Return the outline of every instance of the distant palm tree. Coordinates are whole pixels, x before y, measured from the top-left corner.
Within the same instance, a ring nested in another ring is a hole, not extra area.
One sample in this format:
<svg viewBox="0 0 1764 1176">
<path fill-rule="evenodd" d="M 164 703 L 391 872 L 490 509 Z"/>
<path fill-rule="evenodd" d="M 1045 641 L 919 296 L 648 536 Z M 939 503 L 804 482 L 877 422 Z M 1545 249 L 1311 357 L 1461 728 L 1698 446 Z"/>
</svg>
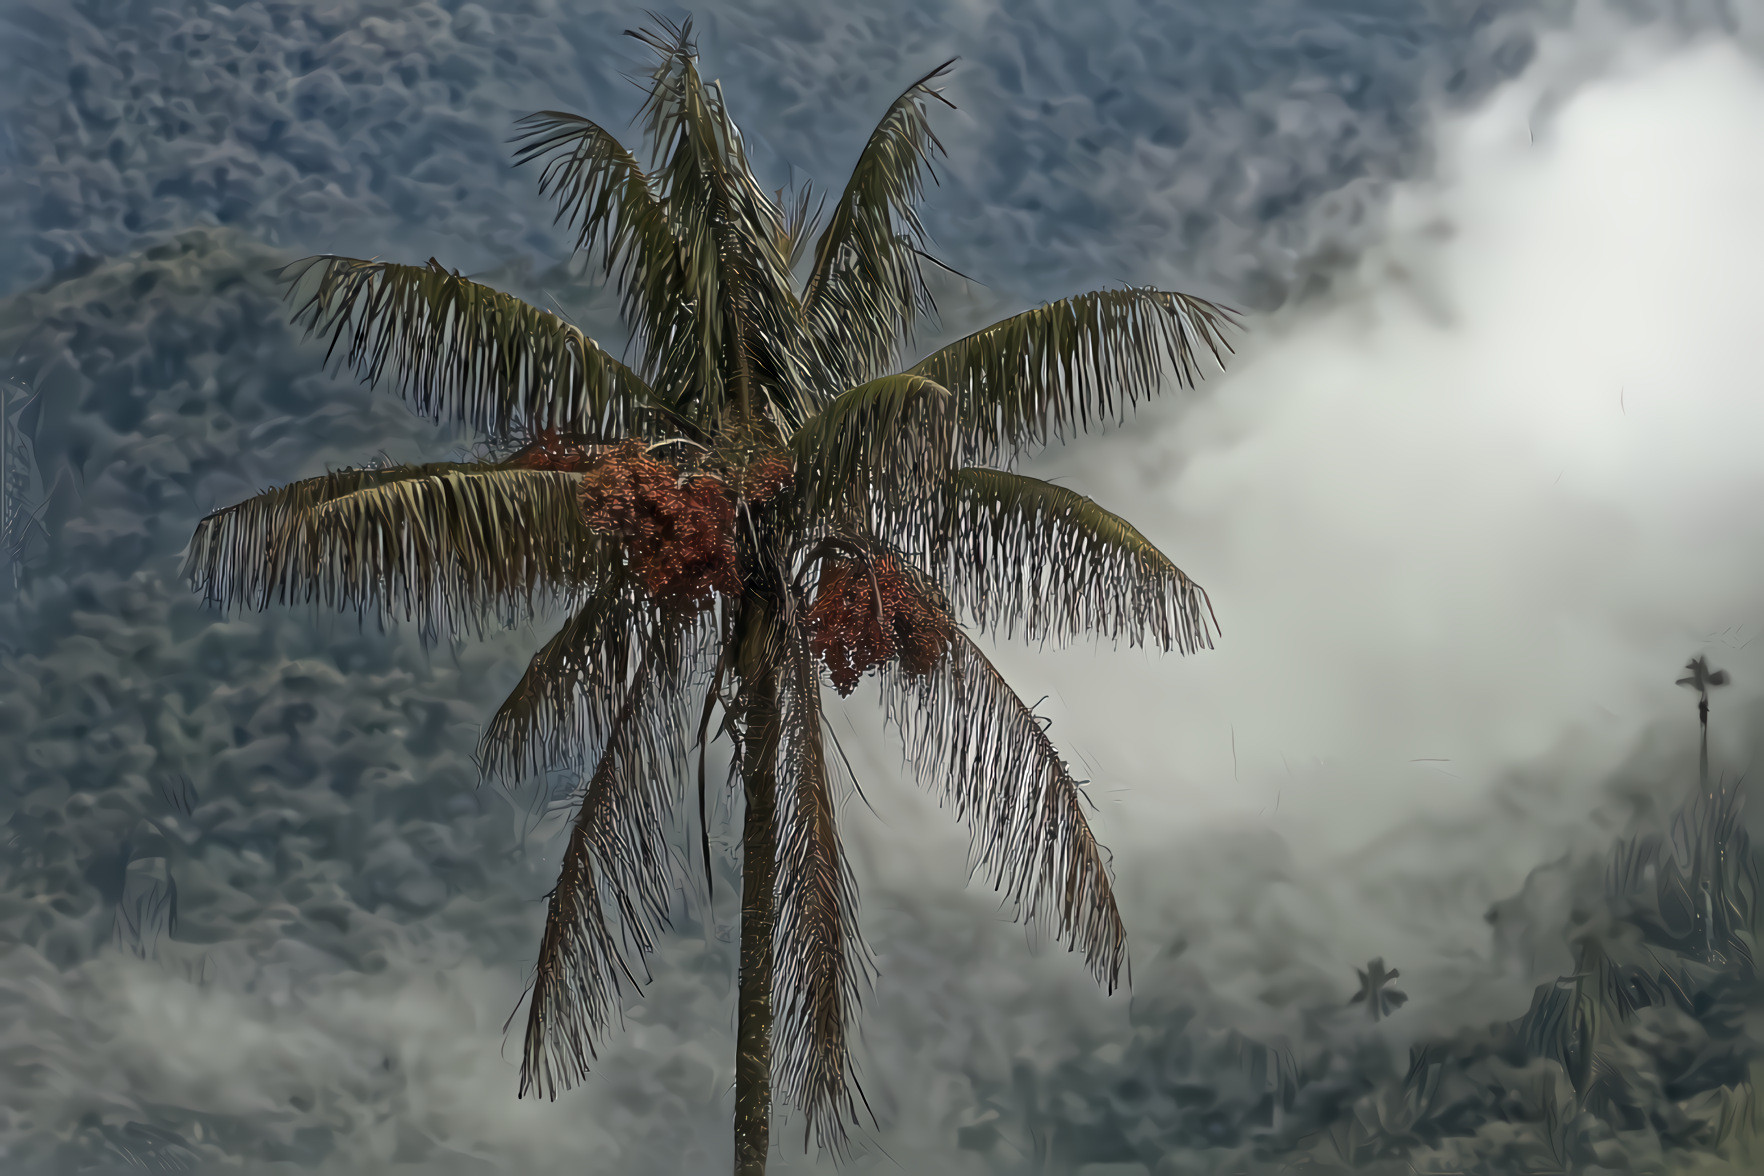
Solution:
<svg viewBox="0 0 1764 1176">
<path fill-rule="evenodd" d="M 834 1151 L 861 1104 L 846 1036 L 870 965 L 856 931 L 854 882 L 842 849 L 822 714 L 823 673 L 843 695 L 874 668 L 918 773 L 946 789 L 996 882 L 1027 916 L 1042 915 L 1112 991 L 1126 955 L 1105 855 L 1086 824 L 1080 787 L 1037 721 L 955 619 L 962 608 L 980 629 L 1056 641 L 1086 632 L 1187 652 L 1212 643 L 1206 594 L 1131 525 L 1078 493 L 1007 469 L 1021 452 L 1123 415 L 1168 373 L 1192 387 L 1231 314 L 1195 297 L 1139 288 L 1100 291 L 1037 307 L 963 338 L 901 370 L 896 362 L 931 303 L 917 205 L 937 142 L 926 115 L 948 63 L 911 85 L 886 111 L 819 232 L 807 192 L 773 201 L 754 177 L 718 85 L 701 80 L 688 24 L 635 34 L 658 54 L 642 113 L 652 153 L 647 167 L 597 123 L 555 111 L 525 118 L 519 162 L 545 160 L 540 186 L 619 290 L 640 362 L 628 367 L 567 321 L 443 269 L 323 256 L 292 272 L 301 321 L 370 384 L 388 377 L 421 414 L 471 424 L 501 448 L 499 461 L 348 468 L 271 491 L 202 519 L 190 549 L 190 575 L 210 599 L 256 607 L 301 600 L 414 619 L 425 631 L 519 617 L 555 599 L 574 610 L 488 725 L 479 753 L 485 775 L 507 781 L 565 766 L 586 775 L 543 935 L 525 1035 L 521 1088 L 553 1096 L 579 1079 L 666 920 L 670 898 L 664 831 L 696 763 L 702 827 L 706 738 L 729 734 L 745 796 L 734 1170 L 764 1171 L 774 1080 Z"/>
<path fill-rule="evenodd" d="M 1350 999 L 1350 1004 L 1365 1002 L 1372 1019 L 1378 1021 L 1390 1015 L 1408 1001 L 1407 994 L 1395 988 L 1390 982 L 1400 977 L 1400 972 L 1395 969 L 1386 970 L 1382 956 L 1370 960 L 1367 969 L 1356 969 L 1361 989 Z"/>
</svg>

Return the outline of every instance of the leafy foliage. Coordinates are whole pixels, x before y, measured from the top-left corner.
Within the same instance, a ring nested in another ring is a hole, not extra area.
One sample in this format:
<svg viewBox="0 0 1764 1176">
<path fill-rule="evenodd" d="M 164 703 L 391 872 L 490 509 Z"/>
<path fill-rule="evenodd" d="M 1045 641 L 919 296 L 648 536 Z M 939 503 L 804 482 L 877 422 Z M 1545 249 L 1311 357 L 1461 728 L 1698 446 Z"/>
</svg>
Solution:
<svg viewBox="0 0 1764 1176">
<path fill-rule="evenodd" d="M 479 764 L 486 777 L 511 782 L 561 767 L 578 766 L 582 749 L 606 746 L 621 704 L 622 688 L 635 668 L 631 662 L 643 648 L 635 639 L 637 628 L 646 619 L 641 600 L 621 578 L 610 578 L 595 591 L 533 658 L 526 672 L 487 726 L 478 749 Z"/>
<path fill-rule="evenodd" d="M 8 379 L 0 389 L 0 549 L 7 561 L 13 586 L 18 587 L 32 542 L 44 536 L 33 494 L 37 480 L 34 450 L 21 419 L 29 409 L 34 394 L 20 381 Z"/>
<path fill-rule="evenodd" d="M 953 106 L 930 84 L 949 73 L 953 59 L 918 79 L 895 100 L 869 138 L 815 248 L 813 267 L 803 290 L 803 312 L 813 338 L 843 383 L 852 384 L 886 373 L 901 340 L 910 340 L 917 319 L 937 309 L 924 279 L 926 233 L 916 211 L 933 155 L 944 151 L 928 120 L 927 98 Z"/>
<path fill-rule="evenodd" d="M 701 80 L 688 25 L 637 35 L 658 52 L 650 93 L 641 113 L 656 161 L 654 178 L 683 257 L 685 303 L 697 309 L 689 328 L 658 341 L 653 361 L 657 374 L 685 382 L 680 401 L 695 400 L 704 421 L 720 418 L 732 392 L 741 416 L 773 414 L 786 420 L 801 420 L 817 399 L 811 389 L 811 357 L 800 345 L 800 308 L 783 243 L 787 236 L 783 214 L 750 171 L 740 135 L 728 115 L 719 86 Z"/>
<path fill-rule="evenodd" d="M 840 394 L 797 428 L 791 439 L 805 510 L 812 515 L 830 516 L 862 531 L 874 520 L 901 539 L 909 539 L 927 526 L 926 511 L 949 478 L 954 453 L 953 404 L 949 392 L 925 377 L 898 374 L 875 378 Z"/>
<path fill-rule="evenodd" d="M 1381 956 L 1370 960 L 1366 969 L 1356 969 L 1361 986 L 1349 1003 L 1357 1004 L 1364 1003 L 1373 1021 L 1384 1019 L 1408 1001 L 1408 995 L 1389 983 L 1401 976 L 1398 969 L 1386 969 Z"/>
<path fill-rule="evenodd" d="M 1007 471 L 971 468 L 957 471 L 946 484 L 947 505 L 937 542 L 955 603 L 966 608 L 981 626 L 1032 639 L 1069 638 L 1086 633 L 1187 652 L 1210 646 L 1213 616 L 1206 593 L 1128 522 L 1071 489 Z"/>
<path fill-rule="evenodd" d="M 1056 301 L 1021 313 L 955 341 L 912 366 L 911 372 L 936 381 L 956 395 L 963 451 L 970 460 L 988 460 L 1067 438 L 1107 423 L 1120 423 L 1137 402 L 1154 394 L 1166 372 L 1180 385 L 1193 387 L 1201 377 L 1203 352 L 1222 365 L 1221 350 L 1230 351 L 1222 331 L 1235 321 L 1230 312 L 1193 296 L 1144 288 L 1099 291 Z"/>
<path fill-rule="evenodd" d="M 849 1038 L 868 961 L 857 927 L 857 891 L 839 839 L 822 715 L 823 671 L 842 695 L 876 669 L 922 778 L 945 789 L 995 880 L 1029 918 L 1045 919 L 1112 991 L 1126 962 L 1125 933 L 1078 784 L 1034 715 L 959 627 L 958 605 L 985 626 L 1041 639 L 1097 634 L 1189 652 L 1211 643 L 1206 595 L 1131 525 L 1075 493 L 1000 469 L 970 468 L 1122 416 L 1166 377 L 1192 387 L 1205 354 L 1220 360 L 1231 313 L 1193 296 L 1141 289 L 1098 291 L 1023 312 L 900 370 L 916 326 L 935 313 L 918 204 L 940 146 L 928 118 L 948 63 L 913 81 L 887 109 L 822 223 L 808 188 L 774 199 L 755 176 L 719 85 L 701 78 L 689 23 L 632 33 L 654 52 L 635 151 L 593 120 L 551 110 L 521 120 L 516 147 L 582 250 L 618 288 L 636 356 L 628 367 L 567 321 L 443 268 L 324 256 L 287 269 L 296 320 L 369 385 L 387 381 L 423 416 L 471 425 L 509 457 L 499 462 L 344 469 L 273 490 L 203 519 L 189 550 L 189 576 L 212 601 L 256 607 L 301 601 L 416 621 L 425 634 L 493 618 L 508 623 L 557 602 L 571 611 L 491 721 L 478 748 L 484 776 L 509 781 L 563 767 L 587 772 L 542 941 L 525 1037 L 521 1089 L 551 1096 L 581 1078 L 667 917 L 670 890 L 661 842 L 695 750 L 703 821 L 706 740 L 728 733 L 746 795 L 737 1151 L 763 1164 L 766 1092 L 774 1046 L 779 1092 L 806 1111 L 809 1136 L 837 1152 L 860 1107 Z"/>
<path fill-rule="evenodd" d="M 1125 933 L 1109 882 L 1107 859 L 1083 816 L 1082 790 L 1037 719 L 973 642 L 958 632 L 949 655 L 930 675 L 917 678 L 895 672 L 885 680 L 887 714 L 905 739 L 907 755 L 925 783 L 942 786 L 957 815 L 968 825 L 976 859 L 991 871 L 996 885 L 1032 919 L 1045 919 L 1072 950 L 1081 951 L 1092 974 L 1112 992 L 1125 963 Z"/>
<path fill-rule="evenodd" d="M 187 572 L 210 601 L 263 609 L 273 603 L 308 603 L 416 621 L 427 633 L 456 623 L 479 624 L 488 616 L 508 622 L 536 610 L 546 594 L 592 587 L 613 565 L 614 550 L 582 524 L 576 504 L 579 475 L 477 464 L 438 463 L 337 471 L 272 490 L 203 518 L 185 559 Z"/>
<path fill-rule="evenodd" d="M 857 1106 L 862 1096 L 853 1076 L 848 1031 L 870 963 L 856 925 L 857 889 L 837 833 L 832 771 L 823 739 L 820 676 L 801 633 L 788 636 L 783 679 L 782 726 L 785 736 L 780 783 L 778 903 L 775 1064 L 783 1097 L 805 1110 L 805 1148 L 810 1130 L 818 1130 L 823 1146 L 836 1151 L 842 1144 L 842 1123 L 858 1124 Z"/>
<path fill-rule="evenodd" d="M 294 315 L 312 335 L 328 339 L 327 361 L 334 354 L 372 386 L 388 375 L 417 412 L 439 421 L 459 421 L 495 439 L 547 428 L 598 439 L 640 430 L 665 406 L 644 381 L 574 326 L 519 299 L 467 280 L 431 259 L 426 268 L 321 255 L 288 268 L 291 296 L 316 271 L 316 284 Z"/>
<path fill-rule="evenodd" d="M 671 891 L 665 839 L 667 817 L 690 760 L 685 718 L 696 660 L 692 636 L 702 625 L 662 622 L 652 631 L 641 663 L 623 688 L 596 765 L 584 788 L 569 837 L 558 881 L 550 897 L 526 1026 L 520 1089 L 552 1097 L 586 1076 L 597 1036 L 609 1027 L 627 985 L 634 989 L 657 934 L 667 926 Z"/>
</svg>

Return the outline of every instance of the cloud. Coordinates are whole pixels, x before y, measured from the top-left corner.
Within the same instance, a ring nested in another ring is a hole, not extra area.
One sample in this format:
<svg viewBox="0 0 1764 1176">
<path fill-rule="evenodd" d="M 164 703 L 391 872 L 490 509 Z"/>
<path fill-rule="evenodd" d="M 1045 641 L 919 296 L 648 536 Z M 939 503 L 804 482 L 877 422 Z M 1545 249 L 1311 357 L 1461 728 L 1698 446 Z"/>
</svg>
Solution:
<svg viewBox="0 0 1764 1176">
<path fill-rule="evenodd" d="M 1671 43 L 1631 34 L 1603 45 L 1598 73 L 1583 70 L 1596 26 L 1546 40 L 1526 77 L 1438 129 L 1436 174 L 1398 189 L 1386 238 L 1326 297 L 1256 323 L 1240 363 L 1187 407 L 1165 403 L 1109 437 L 1048 454 L 1035 467 L 1126 513 L 1210 591 L 1225 632 L 1217 650 L 1179 661 L 1136 652 L 999 650 L 1000 663 L 1028 700 L 1044 694 L 1055 737 L 1082 761 L 1128 902 L 1137 1009 L 1202 1008 L 1203 1020 L 1258 1033 L 1297 1032 L 1301 1012 L 1351 995 L 1354 969 L 1376 954 L 1401 967 L 1410 996 L 1397 1041 L 1518 1016 L 1567 955 L 1521 964 L 1499 953 L 1485 912 L 1560 855 L 1601 855 L 1643 794 L 1674 799 L 1694 775 L 1694 698 L 1673 683 L 1692 652 L 1733 669 L 1736 685 L 1716 698 L 1717 761 L 1744 769 L 1764 688 L 1757 586 L 1764 578 L 1764 477 L 1754 451 L 1764 407 L 1754 356 L 1757 274 L 1764 270 L 1764 159 L 1750 147 L 1764 132 L 1764 70 L 1729 41 Z M 901 807 L 880 834 L 854 813 L 874 868 L 898 890 L 957 879 L 899 844 L 952 845 Z M 1076 1002 L 1069 1052 L 1125 1032 L 1122 1020 L 1038 970 L 1039 995 L 1013 994 L 1003 1020 L 1027 1025 L 1037 999 Z M 924 976 L 893 976 L 884 961 L 883 986 L 918 992 Z M 975 978 L 970 998 L 990 1022 L 989 982 Z M 917 932 L 955 938 L 950 922 L 925 916 Z M 1002 1090 L 1008 1074 L 974 1062 Z"/>
</svg>

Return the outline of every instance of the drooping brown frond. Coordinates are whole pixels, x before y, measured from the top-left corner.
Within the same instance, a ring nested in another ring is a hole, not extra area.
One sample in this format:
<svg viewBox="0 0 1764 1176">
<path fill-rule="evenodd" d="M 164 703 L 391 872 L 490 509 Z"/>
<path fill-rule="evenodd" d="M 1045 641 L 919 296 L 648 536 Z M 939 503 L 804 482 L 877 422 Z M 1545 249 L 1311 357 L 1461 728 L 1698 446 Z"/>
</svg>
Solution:
<svg viewBox="0 0 1764 1176">
<path fill-rule="evenodd" d="M 1231 311 L 1193 296 L 1144 288 L 1098 291 L 1053 302 L 1001 321 L 952 343 L 910 369 L 939 382 L 957 396 L 965 452 L 969 459 L 988 461 L 1047 443 L 1050 437 L 1062 440 L 1099 425 L 1123 420 L 1129 408 L 1155 392 L 1167 369 L 1179 385 L 1193 387 L 1201 377 L 1203 353 L 1222 366 L 1223 352 L 1231 350 L 1222 331 L 1236 322 Z"/>
<path fill-rule="evenodd" d="M 839 394 L 799 427 L 791 439 L 803 507 L 814 517 L 851 515 L 865 526 L 880 525 L 893 537 L 923 532 L 937 506 L 936 490 L 943 484 L 953 463 L 955 448 L 955 402 L 946 389 L 923 377 L 904 374 L 880 377 Z"/>
<path fill-rule="evenodd" d="M 688 768 L 686 716 L 698 650 L 708 627 L 701 621 L 681 623 L 663 618 L 647 636 L 644 658 L 622 693 L 604 747 L 573 822 L 557 885 L 550 896 L 525 1033 L 519 1095 L 534 1092 L 551 1099 L 586 1077 L 599 1038 L 610 1026 L 626 989 L 639 990 L 656 935 L 667 926 L 671 892 L 665 836 L 666 819 Z"/>
<path fill-rule="evenodd" d="M 499 708 L 480 740 L 477 757 L 484 777 L 509 783 L 556 768 L 580 765 L 606 745 L 634 659 L 643 653 L 639 634 L 653 621 L 654 613 L 620 576 L 603 582 L 535 656 L 520 681 Z"/>
<path fill-rule="evenodd" d="M 433 259 L 424 267 L 319 255 L 284 269 L 291 299 L 310 285 L 293 318 L 309 335 L 328 338 L 327 362 L 335 354 L 371 387 L 389 376 L 398 391 L 420 414 L 438 421 L 460 421 L 496 439 L 547 429 L 599 440 L 641 430 L 646 422 L 671 410 L 643 380 L 570 323 L 514 297 L 449 272 Z"/>
<path fill-rule="evenodd" d="M 1112 891 L 1107 860 L 1084 816 L 1082 790 L 1035 716 L 970 639 L 957 632 L 948 655 L 927 676 L 911 676 L 894 669 L 884 669 L 884 696 L 889 720 L 901 730 L 908 757 L 923 784 L 942 784 L 957 814 L 968 825 L 976 859 L 1028 920 L 1045 919 L 1058 938 L 1083 955 L 1093 975 L 1112 993 L 1126 959 L 1125 932 Z"/>
<path fill-rule="evenodd" d="M 580 591 L 595 585 L 617 564 L 614 545 L 583 527 L 575 502 L 579 475 L 488 464 L 441 464 L 338 471 L 273 490 L 207 516 L 199 523 L 187 555 L 186 573 L 210 601 L 253 608 L 302 602 L 415 621 L 428 636 L 461 622 L 474 626 L 491 617 L 506 623 L 531 612 L 550 592 Z"/>
<path fill-rule="evenodd" d="M 919 316 L 936 311 L 921 270 L 926 236 L 917 211 L 933 156 L 944 151 L 929 124 L 927 105 L 932 98 L 954 108 L 931 84 L 949 72 L 953 58 L 913 83 L 891 105 L 870 136 L 816 246 L 813 266 L 802 297 L 804 320 L 842 383 L 866 381 L 889 369 Z"/>
<path fill-rule="evenodd" d="M 1088 634 L 1189 653 L 1212 645 L 1213 619 L 1206 592 L 1128 522 L 1075 491 L 1042 480 L 999 470 L 971 468 L 955 472 L 947 486 L 939 562 L 947 575 L 952 599 L 982 626 L 1013 634 L 1020 628 L 1027 639 L 1072 639 Z"/>
<path fill-rule="evenodd" d="M 823 742 L 820 678 L 802 632 L 788 633 L 781 685 L 781 730 L 775 979 L 774 1064 L 779 1092 L 805 1114 L 804 1147 L 813 1133 L 821 1147 L 840 1153 L 847 1123 L 855 1124 L 861 1093 L 853 1072 L 848 1033 L 856 1015 L 861 986 L 869 976 L 868 955 L 856 925 L 857 891 L 838 836 L 828 759 Z"/>
</svg>

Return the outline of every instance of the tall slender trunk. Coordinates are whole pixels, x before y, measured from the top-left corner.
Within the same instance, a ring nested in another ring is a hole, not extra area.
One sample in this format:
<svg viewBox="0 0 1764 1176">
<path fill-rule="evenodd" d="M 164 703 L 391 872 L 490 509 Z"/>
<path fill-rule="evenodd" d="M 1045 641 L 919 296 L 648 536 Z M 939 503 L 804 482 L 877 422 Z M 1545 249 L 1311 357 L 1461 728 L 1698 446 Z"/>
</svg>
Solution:
<svg viewBox="0 0 1764 1176">
<path fill-rule="evenodd" d="M 764 1176 L 769 1147 L 773 958 L 776 858 L 776 771 L 779 742 L 778 678 L 762 638 L 769 627 L 762 622 L 750 632 L 742 650 L 745 742 L 742 769 L 745 797 L 742 906 L 734 1131 L 734 1176 Z"/>
</svg>

